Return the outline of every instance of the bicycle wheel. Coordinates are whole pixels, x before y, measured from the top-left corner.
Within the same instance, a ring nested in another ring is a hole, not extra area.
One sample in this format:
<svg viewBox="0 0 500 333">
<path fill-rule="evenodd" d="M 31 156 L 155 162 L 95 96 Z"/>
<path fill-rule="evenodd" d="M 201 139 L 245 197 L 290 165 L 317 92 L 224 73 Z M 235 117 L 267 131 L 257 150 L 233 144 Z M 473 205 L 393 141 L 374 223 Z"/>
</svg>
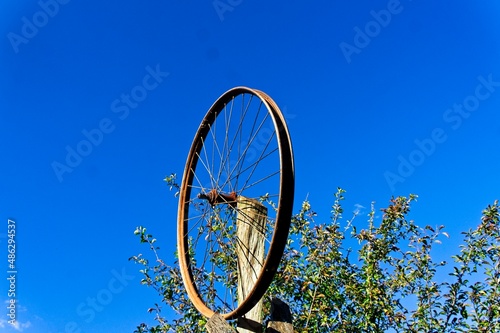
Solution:
<svg viewBox="0 0 500 333">
<path fill-rule="evenodd" d="M 197 310 L 207 317 L 211 317 L 216 311 L 226 319 L 234 319 L 247 313 L 261 298 L 269 286 L 280 262 L 287 240 L 291 219 L 294 191 L 294 164 L 290 137 L 283 115 L 274 101 L 263 92 L 245 87 L 236 87 L 225 92 L 211 107 L 202 121 L 193 141 L 186 164 L 179 196 L 177 241 L 178 245 L 178 257 L 184 284 L 190 298 Z M 248 231 L 261 240 L 259 249 L 249 249 L 248 240 L 241 239 Z M 243 279 L 247 285 L 246 291 L 237 290 Z M 246 264 L 246 271 L 241 268 Z"/>
</svg>

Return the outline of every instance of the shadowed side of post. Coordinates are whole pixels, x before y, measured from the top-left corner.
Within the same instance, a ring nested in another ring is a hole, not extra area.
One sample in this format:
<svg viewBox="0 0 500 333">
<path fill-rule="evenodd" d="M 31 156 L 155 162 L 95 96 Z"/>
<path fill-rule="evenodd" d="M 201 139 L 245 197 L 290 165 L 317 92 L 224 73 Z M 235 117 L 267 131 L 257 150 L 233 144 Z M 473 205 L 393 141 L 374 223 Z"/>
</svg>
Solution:
<svg viewBox="0 0 500 333">
<path fill-rule="evenodd" d="M 284 302 L 274 297 L 271 301 L 271 317 L 268 323 L 266 333 L 294 333 L 291 312 L 289 306 Z"/>
</svg>

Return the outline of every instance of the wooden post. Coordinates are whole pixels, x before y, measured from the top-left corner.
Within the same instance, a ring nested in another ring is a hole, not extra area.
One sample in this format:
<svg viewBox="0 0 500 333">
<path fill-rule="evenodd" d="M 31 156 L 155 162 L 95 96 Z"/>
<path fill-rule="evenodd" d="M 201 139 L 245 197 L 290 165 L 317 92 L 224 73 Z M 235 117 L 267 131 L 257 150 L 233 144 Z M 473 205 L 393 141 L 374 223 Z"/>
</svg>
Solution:
<svg viewBox="0 0 500 333">
<path fill-rule="evenodd" d="M 237 224 L 238 249 L 237 251 L 238 273 L 238 299 L 240 303 L 253 287 L 262 268 L 264 259 L 265 243 L 265 234 L 267 219 L 267 208 L 257 200 L 239 196 L 237 204 L 238 209 Z M 243 333 L 258 332 L 262 332 L 262 316 L 263 304 L 261 299 L 249 312 L 242 317 L 238 319 L 238 332 Z"/>
<path fill-rule="evenodd" d="M 205 326 L 205 327 L 209 333 L 236 333 L 236 332 L 224 319 L 221 315 L 216 313 L 209 320 Z"/>
<path fill-rule="evenodd" d="M 294 333 L 292 321 L 292 317 L 289 306 L 286 303 L 274 297 L 271 301 L 271 312 L 270 319 L 267 325 L 266 333 Z M 205 327 L 209 333 L 238 333 L 224 320 L 222 316 L 216 313 L 210 318 Z"/>
<path fill-rule="evenodd" d="M 267 208 L 256 200 L 240 196 L 237 203 L 238 210 L 237 223 L 238 248 L 237 252 L 238 274 L 238 298 L 240 302 L 244 299 L 247 294 L 254 286 L 263 265 L 265 248 L 265 234 L 267 219 Z M 262 299 L 243 317 L 238 318 L 238 328 L 237 332 L 218 314 L 215 314 L 210 318 L 205 327 L 209 333 L 252 333 L 263 332 Z M 267 325 L 266 333 L 293 333 L 292 317 L 289 306 L 285 303 L 278 299 L 273 298 L 271 302 L 271 317 Z"/>
</svg>

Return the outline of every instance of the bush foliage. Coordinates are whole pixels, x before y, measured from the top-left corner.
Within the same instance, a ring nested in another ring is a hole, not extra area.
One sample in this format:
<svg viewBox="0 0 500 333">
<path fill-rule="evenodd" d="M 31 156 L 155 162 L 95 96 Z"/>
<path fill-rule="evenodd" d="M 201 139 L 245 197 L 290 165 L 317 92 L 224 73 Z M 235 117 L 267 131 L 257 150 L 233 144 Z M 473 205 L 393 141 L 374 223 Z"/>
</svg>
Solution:
<svg viewBox="0 0 500 333">
<path fill-rule="evenodd" d="M 317 216 L 307 200 L 303 202 L 300 211 L 293 216 L 289 239 L 280 267 L 264 300 L 265 316 L 270 315 L 269 296 L 278 297 L 291 307 L 295 332 L 500 332 L 500 229 L 498 200 L 484 209 L 481 220 L 476 228 L 463 232 L 463 241 L 459 253 L 453 256 L 450 262 L 437 262 L 431 257 L 434 247 L 448 236 L 442 225 L 420 227 L 407 217 L 416 196 L 392 198 L 380 219 L 375 217 L 376 211 L 373 204 L 364 228 L 357 227 L 356 213 L 349 220 L 343 217 L 344 190 L 337 189 L 331 215 L 327 222 L 316 222 Z M 140 254 L 129 258 L 142 266 L 143 284 L 155 289 L 161 297 L 161 304 L 156 304 L 148 311 L 154 313 L 156 323 L 151 326 L 140 324 L 135 332 L 205 332 L 206 319 L 193 307 L 185 292 L 177 262 L 170 266 L 158 256 L 156 241 L 143 227 L 138 227 L 134 232 L 149 249 L 146 255 Z M 172 189 L 178 189 L 174 175 L 165 178 Z M 173 319 L 166 319 L 164 309 L 169 308 L 168 317 Z"/>
</svg>

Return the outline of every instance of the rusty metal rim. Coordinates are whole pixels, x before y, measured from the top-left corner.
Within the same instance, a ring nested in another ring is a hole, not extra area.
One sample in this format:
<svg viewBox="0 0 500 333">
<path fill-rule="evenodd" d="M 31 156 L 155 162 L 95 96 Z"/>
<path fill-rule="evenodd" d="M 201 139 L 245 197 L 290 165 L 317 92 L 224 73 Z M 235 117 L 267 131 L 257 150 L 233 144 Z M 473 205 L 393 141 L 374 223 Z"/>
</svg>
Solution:
<svg viewBox="0 0 500 333">
<path fill-rule="evenodd" d="M 214 121 L 225 105 L 233 98 L 241 94 L 247 93 L 255 95 L 263 102 L 272 118 L 275 127 L 279 149 L 280 163 L 280 189 L 275 226 L 271 242 L 261 273 L 249 294 L 246 298 L 237 308 L 230 312 L 221 314 L 227 320 L 234 319 L 243 315 L 250 310 L 262 297 L 270 285 L 277 270 L 287 242 L 292 213 L 294 193 L 294 162 L 290 135 L 283 114 L 273 100 L 264 92 L 246 87 L 240 86 L 231 89 L 222 94 L 211 107 L 201 122 L 190 149 L 182 181 L 179 200 L 177 230 L 178 254 L 181 273 L 186 290 L 189 297 L 198 311 L 207 317 L 211 317 L 214 313 L 203 301 L 197 289 L 191 269 L 189 254 L 187 229 L 188 231 L 187 215 L 191 190 L 190 184 L 192 183 L 194 175 L 193 171 L 198 161 L 198 154 L 203 146 L 203 142 L 209 131 L 209 127 Z"/>
</svg>

